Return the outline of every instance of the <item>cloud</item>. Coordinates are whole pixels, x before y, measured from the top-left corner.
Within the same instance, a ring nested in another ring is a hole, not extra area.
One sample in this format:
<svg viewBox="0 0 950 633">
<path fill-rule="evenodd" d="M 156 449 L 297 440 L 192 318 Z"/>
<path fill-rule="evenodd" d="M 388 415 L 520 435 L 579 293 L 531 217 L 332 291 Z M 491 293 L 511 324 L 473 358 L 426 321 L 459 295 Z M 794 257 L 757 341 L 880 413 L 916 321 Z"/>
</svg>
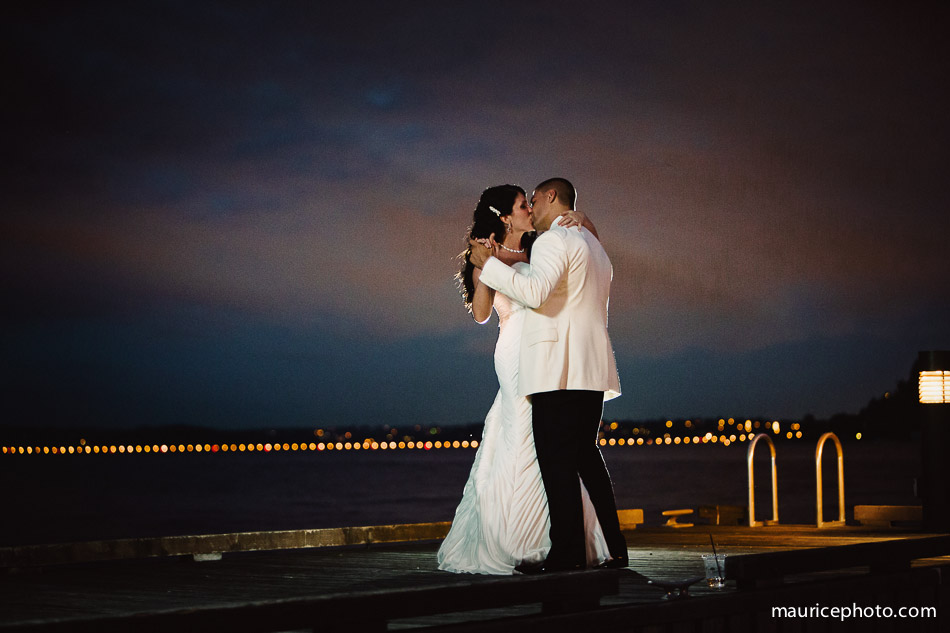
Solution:
<svg viewBox="0 0 950 633">
<path fill-rule="evenodd" d="M 52 13 L 40 7 L 21 7 L 7 28 L 15 66 L 5 107 L 13 161 L 3 177 L 2 283 L 11 303 L 3 315 L 28 330 L 32 320 L 135 319 L 191 309 L 207 314 L 205 334 L 234 317 L 312 337 L 316 331 L 402 350 L 471 335 L 475 352 L 487 356 L 482 329 L 476 336 L 452 281 L 472 210 L 482 188 L 510 181 L 529 188 L 552 174 L 568 176 L 580 189 L 579 207 L 593 217 L 615 266 L 610 329 L 622 363 L 728 357 L 733 365 L 761 363 L 773 350 L 814 348 L 816 341 L 907 341 L 907 331 L 923 333 L 914 344 L 938 344 L 941 328 L 933 309 L 950 303 L 944 281 L 950 274 L 943 243 L 948 227 L 946 98 L 935 90 L 947 64 L 941 22 L 919 8 L 737 4 L 523 3 L 418 3 L 382 8 L 350 3 L 251 5 L 204 2 L 147 4 L 117 8 L 91 3 Z"/>
</svg>

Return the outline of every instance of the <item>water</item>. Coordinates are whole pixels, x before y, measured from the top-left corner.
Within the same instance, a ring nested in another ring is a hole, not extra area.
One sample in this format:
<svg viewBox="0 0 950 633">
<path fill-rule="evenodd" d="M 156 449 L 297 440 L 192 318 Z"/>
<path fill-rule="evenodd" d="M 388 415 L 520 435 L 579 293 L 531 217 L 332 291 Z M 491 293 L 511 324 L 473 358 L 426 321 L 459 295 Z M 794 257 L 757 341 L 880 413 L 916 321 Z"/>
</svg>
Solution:
<svg viewBox="0 0 950 633">
<path fill-rule="evenodd" d="M 264 453 L 0 456 L 0 480 L 5 494 L 0 546 L 150 536 L 316 528 L 451 520 L 474 456 L 474 450 Z M 603 452 L 614 480 L 618 508 L 643 508 L 647 525 L 663 523 L 662 509 L 693 508 L 703 504 L 747 505 L 746 446 L 738 444 L 726 448 L 718 446 L 606 447 Z M 846 504 L 919 504 L 913 493 L 913 480 L 919 469 L 919 445 L 911 443 L 894 444 L 853 442 L 845 446 Z M 809 441 L 778 444 L 779 509 L 781 523 L 815 523 L 814 445 Z M 771 517 L 767 446 L 758 447 L 756 457 L 757 517 Z M 829 442 L 825 451 L 825 519 L 837 518 L 834 448 Z"/>
<path fill-rule="evenodd" d="M 643 508 L 646 524 L 659 524 L 665 521 L 661 510 L 696 507 L 704 504 L 748 505 L 747 445 L 739 443 L 726 448 L 715 446 L 693 446 L 618 448 L 603 451 L 615 483 L 615 494 L 620 508 Z M 855 442 L 844 445 L 845 503 L 847 508 L 860 504 L 920 505 L 914 494 L 914 478 L 919 475 L 920 449 L 917 443 Z M 777 455 L 779 518 L 781 523 L 814 524 L 816 519 L 815 444 L 810 441 L 778 442 Z M 772 517 L 770 462 L 768 446 L 761 442 L 756 448 L 755 463 L 756 517 L 760 519 Z M 837 476 L 836 455 L 833 443 L 827 442 L 823 450 L 824 520 L 837 519 Z M 679 520 L 687 523 L 688 516 Z"/>
</svg>

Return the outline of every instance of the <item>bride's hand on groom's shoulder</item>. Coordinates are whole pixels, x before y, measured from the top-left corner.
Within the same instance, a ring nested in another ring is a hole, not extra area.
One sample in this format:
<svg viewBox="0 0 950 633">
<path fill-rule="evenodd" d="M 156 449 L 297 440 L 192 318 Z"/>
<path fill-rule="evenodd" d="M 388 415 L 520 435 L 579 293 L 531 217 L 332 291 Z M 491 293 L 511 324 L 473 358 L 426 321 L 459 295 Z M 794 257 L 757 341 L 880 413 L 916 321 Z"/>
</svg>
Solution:
<svg viewBox="0 0 950 633">
<path fill-rule="evenodd" d="M 579 227 L 584 225 L 586 215 L 582 212 L 575 210 L 571 210 L 562 214 L 562 216 L 558 222 L 558 226 L 570 227 L 575 226 Z"/>
</svg>

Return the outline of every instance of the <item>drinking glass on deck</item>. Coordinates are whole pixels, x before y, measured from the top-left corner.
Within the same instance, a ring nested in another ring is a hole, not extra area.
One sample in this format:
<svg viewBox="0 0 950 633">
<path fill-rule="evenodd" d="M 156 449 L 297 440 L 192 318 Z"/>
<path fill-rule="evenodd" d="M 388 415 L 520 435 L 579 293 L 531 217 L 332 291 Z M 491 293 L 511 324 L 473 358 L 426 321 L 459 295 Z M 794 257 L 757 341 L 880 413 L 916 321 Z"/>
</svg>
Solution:
<svg viewBox="0 0 950 633">
<path fill-rule="evenodd" d="M 714 588 L 721 588 L 725 586 L 725 579 L 724 575 L 726 554 L 718 554 L 717 556 L 712 554 L 702 554 L 704 564 L 706 580 L 709 587 Z"/>
</svg>

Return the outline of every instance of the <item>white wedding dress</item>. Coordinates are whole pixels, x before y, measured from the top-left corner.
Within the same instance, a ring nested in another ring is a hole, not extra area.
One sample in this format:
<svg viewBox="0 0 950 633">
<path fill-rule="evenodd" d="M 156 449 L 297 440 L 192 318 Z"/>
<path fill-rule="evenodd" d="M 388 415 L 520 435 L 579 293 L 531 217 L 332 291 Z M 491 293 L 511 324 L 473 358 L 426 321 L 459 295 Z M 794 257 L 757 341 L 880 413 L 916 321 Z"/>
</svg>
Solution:
<svg viewBox="0 0 950 633">
<path fill-rule="evenodd" d="M 486 418 L 481 441 L 450 530 L 438 552 L 439 569 L 459 573 L 512 574 L 515 566 L 523 562 L 537 562 L 544 560 L 550 547 L 547 499 L 537 462 L 533 438 L 531 405 L 526 398 L 517 395 L 520 343 L 525 309 L 496 291 L 493 306 L 499 318 L 499 334 L 494 353 L 494 364 L 500 388 Z M 609 552 L 593 507 L 582 484 L 588 564 L 595 565 L 609 558 Z"/>
</svg>

